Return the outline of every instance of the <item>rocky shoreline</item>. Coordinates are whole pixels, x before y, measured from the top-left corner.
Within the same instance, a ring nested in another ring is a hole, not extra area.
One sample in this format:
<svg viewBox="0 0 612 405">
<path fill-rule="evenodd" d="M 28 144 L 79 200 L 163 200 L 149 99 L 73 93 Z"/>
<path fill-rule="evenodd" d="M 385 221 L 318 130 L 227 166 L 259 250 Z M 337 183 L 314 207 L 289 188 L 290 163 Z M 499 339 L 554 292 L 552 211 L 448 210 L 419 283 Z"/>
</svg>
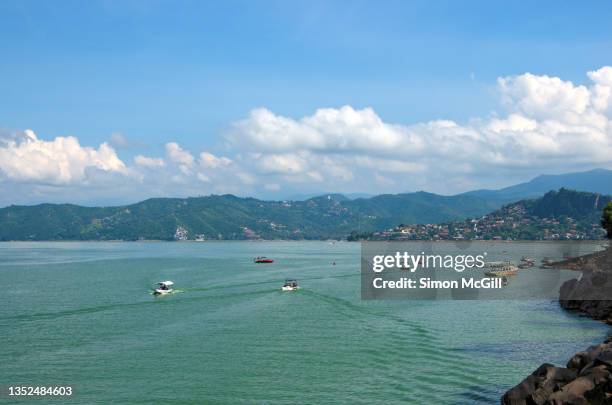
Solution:
<svg viewBox="0 0 612 405">
<path fill-rule="evenodd" d="M 546 363 L 537 368 L 533 373 L 503 395 L 501 401 L 502 405 L 542 405 L 549 404 L 553 405 L 612 404 L 612 336 L 602 342 L 574 355 L 563 368 Z M 552 267 L 583 271 L 580 278 L 567 281 L 561 286 L 559 301 L 562 308 L 579 312 L 612 325 L 612 251 L 612 246 L 603 251 L 553 264 Z"/>
</svg>

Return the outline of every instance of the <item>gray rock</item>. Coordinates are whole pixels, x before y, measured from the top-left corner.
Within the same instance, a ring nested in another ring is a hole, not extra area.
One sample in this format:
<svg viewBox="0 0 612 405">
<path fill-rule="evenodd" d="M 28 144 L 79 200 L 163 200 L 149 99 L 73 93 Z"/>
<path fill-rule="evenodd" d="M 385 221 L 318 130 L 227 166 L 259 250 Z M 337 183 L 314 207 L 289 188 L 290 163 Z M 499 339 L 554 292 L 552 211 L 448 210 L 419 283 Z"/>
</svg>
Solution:
<svg viewBox="0 0 612 405">
<path fill-rule="evenodd" d="M 577 371 L 566 368 L 557 367 L 551 364 L 543 364 L 524 380 L 519 384 L 507 392 L 502 399 L 502 404 L 507 405 L 513 405 L 534 404 L 541 405 L 545 404 L 551 394 L 557 391 L 563 386 L 577 377 Z"/>
</svg>

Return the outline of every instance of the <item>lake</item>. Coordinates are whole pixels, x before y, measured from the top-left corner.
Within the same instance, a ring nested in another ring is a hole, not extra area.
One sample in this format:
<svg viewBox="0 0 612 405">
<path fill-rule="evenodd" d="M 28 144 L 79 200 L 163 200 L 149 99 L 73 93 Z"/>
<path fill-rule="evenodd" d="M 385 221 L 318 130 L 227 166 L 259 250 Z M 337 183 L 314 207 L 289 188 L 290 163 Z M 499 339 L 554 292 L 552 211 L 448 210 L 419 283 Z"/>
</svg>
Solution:
<svg viewBox="0 0 612 405">
<path fill-rule="evenodd" d="M 601 323 L 561 310 L 555 300 L 459 301 L 360 300 L 360 244 L 344 242 L 219 242 L 189 243 L 155 242 L 0 242 L 0 275 L 4 285 L 0 308 L 0 328 L 2 339 L 0 378 L 1 384 L 71 385 L 75 393 L 66 403 L 141 403 L 162 402 L 287 404 L 292 403 L 382 403 L 449 404 L 498 403 L 500 396 L 544 362 L 564 363 L 576 352 L 603 340 L 610 328 Z M 177 292 L 166 297 L 151 296 L 151 285 L 161 280 L 174 280 Z M 296 292 L 280 292 L 284 278 L 297 278 L 302 289 Z M 506 243 L 503 248 L 519 258 L 525 245 Z M 253 264 L 252 258 L 261 254 L 276 259 L 274 264 Z"/>
</svg>

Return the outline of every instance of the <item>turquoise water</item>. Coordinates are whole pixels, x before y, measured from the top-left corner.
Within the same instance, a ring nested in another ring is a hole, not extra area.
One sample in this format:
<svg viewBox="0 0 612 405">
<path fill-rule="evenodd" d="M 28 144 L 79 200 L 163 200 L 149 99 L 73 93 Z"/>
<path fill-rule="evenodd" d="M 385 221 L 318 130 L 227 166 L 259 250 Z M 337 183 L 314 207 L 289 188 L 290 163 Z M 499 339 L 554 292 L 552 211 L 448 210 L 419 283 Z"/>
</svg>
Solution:
<svg viewBox="0 0 612 405">
<path fill-rule="evenodd" d="M 359 244 L 314 242 L 98 243 L 48 243 L 0 243 L 0 277 L 4 285 L 0 308 L 1 354 L 0 384 L 71 385 L 76 393 L 67 403 L 244 403 L 275 404 L 308 403 L 376 403 L 453 404 L 498 403 L 500 395 L 544 362 L 564 363 L 573 353 L 602 340 L 609 330 L 606 325 L 561 311 L 555 301 L 360 301 Z M 175 281 L 179 293 L 157 298 L 149 294 L 152 283 L 168 279 Z M 286 294 L 279 290 L 284 278 L 298 278 L 302 290 Z M 276 258 L 274 265 L 256 265 L 250 260 L 259 254 Z"/>
</svg>

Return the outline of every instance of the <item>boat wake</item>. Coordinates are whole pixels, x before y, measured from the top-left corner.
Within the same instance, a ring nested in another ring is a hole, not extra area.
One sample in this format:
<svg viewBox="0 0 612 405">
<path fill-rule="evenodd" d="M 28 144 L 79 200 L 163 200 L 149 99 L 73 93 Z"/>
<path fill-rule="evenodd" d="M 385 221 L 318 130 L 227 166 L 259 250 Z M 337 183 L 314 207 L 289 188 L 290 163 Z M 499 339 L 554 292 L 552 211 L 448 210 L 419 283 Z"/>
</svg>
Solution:
<svg viewBox="0 0 612 405">
<path fill-rule="evenodd" d="M 149 290 L 148 293 L 150 295 L 161 297 L 165 296 L 169 296 L 172 295 L 186 292 L 186 290 L 182 289 L 174 289 L 170 292 L 165 294 L 157 294 L 156 295 L 155 290 Z"/>
</svg>

